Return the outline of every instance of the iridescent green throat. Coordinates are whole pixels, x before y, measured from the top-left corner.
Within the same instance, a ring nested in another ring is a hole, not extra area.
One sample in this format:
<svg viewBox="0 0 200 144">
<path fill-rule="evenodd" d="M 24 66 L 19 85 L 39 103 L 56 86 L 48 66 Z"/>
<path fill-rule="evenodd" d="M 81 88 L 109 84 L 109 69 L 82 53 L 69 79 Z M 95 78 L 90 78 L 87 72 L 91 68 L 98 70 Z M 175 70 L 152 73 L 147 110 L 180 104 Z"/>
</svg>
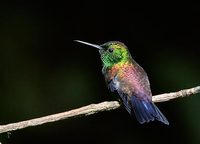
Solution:
<svg viewBox="0 0 200 144">
<path fill-rule="evenodd" d="M 113 45 L 109 46 L 109 47 L 105 49 L 99 50 L 103 64 L 104 67 L 109 68 L 115 65 L 116 64 L 123 64 L 130 60 L 131 58 L 131 57 L 127 48 L 120 45 Z M 112 53 L 111 51 L 112 49 Z"/>
</svg>

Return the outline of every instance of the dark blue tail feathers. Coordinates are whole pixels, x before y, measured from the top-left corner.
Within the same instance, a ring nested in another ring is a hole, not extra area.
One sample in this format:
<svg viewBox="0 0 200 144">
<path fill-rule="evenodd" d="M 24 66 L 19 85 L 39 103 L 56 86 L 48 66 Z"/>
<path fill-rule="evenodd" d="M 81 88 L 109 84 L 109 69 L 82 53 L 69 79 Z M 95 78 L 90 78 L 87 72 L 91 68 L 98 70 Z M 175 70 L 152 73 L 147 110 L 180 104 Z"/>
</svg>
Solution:
<svg viewBox="0 0 200 144">
<path fill-rule="evenodd" d="M 153 102 L 143 100 L 136 98 L 138 97 L 132 96 L 131 99 L 132 113 L 134 112 L 135 115 L 137 119 L 141 124 L 150 122 L 151 121 L 157 120 L 167 125 L 169 125 L 169 123 L 165 116 L 162 113 Z"/>
</svg>

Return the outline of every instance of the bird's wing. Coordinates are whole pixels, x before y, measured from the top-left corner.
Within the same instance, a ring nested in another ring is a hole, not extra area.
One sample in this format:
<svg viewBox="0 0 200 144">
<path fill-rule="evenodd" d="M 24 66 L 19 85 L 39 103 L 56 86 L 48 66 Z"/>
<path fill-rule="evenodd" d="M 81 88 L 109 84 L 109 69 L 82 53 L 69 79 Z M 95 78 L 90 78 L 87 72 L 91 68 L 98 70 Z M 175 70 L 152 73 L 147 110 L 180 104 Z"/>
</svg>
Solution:
<svg viewBox="0 0 200 144">
<path fill-rule="evenodd" d="M 141 124 L 147 122 L 157 120 L 163 122 L 163 123 L 168 125 L 169 123 L 165 117 L 151 100 L 152 95 L 151 93 L 149 81 L 146 73 L 136 62 L 136 64 L 124 67 L 118 71 L 116 75 L 111 78 L 113 79 L 106 79 L 108 84 L 108 86 L 111 91 L 117 91 L 126 109 L 130 114 L 132 117 L 135 113 L 135 115 L 137 119 Z M 111 76 L 112 75 L 106 75 L 110 78 Z"/>
<path fill-rule="evenodd" d="M 128 89 L 131 89 L 132 93 L 131 95 L 134 95 L 140 99 L 147 100 L 151 101 L 152 99 L 152 94 L 151 92 L 149 80 L 147 75 L 143 68 L 141 67 L 134 61 L 132 65 L 126 69 L 124 70 L 123 75 L 127 75 L 122 77 L 124 77 L 124 79 L 121 79 L 122 83 L 129 83 L 127 84 L 131 87 Z"/>
<path fill-rule="evenodd" d="M 126 79 L 119 78 L 117 74 L 109 83 L 108 85 L 110 90 L 113 91 L 117 90 L 116 91 L 118 92 L 121 99 L 126 109 L 130 114 L 132 116 L 135 114 L 136 117 L 139 122 L 140 123 L 142 124 L 146 122 L 148 123 L 148 122 L 156 120 L 163 122 L 163 123 L 168 125 L 169 123 L 165 116 L 162 113 L 151 100 L 149 100 L 143 92 L 143 91 L 140 90 L 143 88 L 139 88 L 139 91 L 136 87 L 135 90 L 135 91 L 128 86 L 126 86 L 127 84 L 130 85 L 129 80 L 125 78 Z M 134 92 L 131 92 L 129 91 L 133 91 Z"/>
<path fill-rule="evenodd" d="M 142 67 L 141 67 L 136 63 L 126 66 L 122 67 L 112 79 L 111 83 L 109 86 L 111 89 L 112 91 L 113 89 L 121 92 L 118 93 L 124 92 L 122 93 L 129 95 L 127 96 L 131 96 L 133 95 L 139 98 L 140 99 L 147 100 L 151 101 L 152 96 L 151 92 L 150 85 L 146 72 L 144 71 Z"/>
<path fill-rule="evenodd" d="M 135 61 L 134 63 L 127 66 L 125 66 L 118 70 L 118 71 L 114 76 L 112 73 L 108 73 L 108 71 L 105 76 L 108 86 L 111 91 L 115 91 L 116 90 L 119 94 L 128 112 L 130 112 L 131 107 L 130 100 L 132 96 L 134 96 L 142 100 L 152 101 L 151 100 L 151 93 L 149 81 L 146 73 L 143 69 L 143 68 L 139 66 Z"/>
</svg>

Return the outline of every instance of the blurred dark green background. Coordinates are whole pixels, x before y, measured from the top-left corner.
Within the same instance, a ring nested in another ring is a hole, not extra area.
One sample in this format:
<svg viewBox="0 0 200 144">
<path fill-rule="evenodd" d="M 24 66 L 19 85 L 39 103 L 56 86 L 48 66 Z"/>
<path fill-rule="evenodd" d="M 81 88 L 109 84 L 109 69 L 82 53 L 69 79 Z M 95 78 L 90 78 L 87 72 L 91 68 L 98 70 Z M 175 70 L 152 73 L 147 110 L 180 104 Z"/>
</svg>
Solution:
<svg viewBox="0 0 200 144">
<path fill-rule="evenodd" d="M 123 42 L 128 46 L 131 53 L 135 59 L 148 73 L 153 94 L 169 92 L 200 85 L 200 40 L 199 42 L 200 35 L 198 7 L 186 3 L 172 4 L 142 3 L 144 4 L 122 2 L 109 4 L 105 1 L 89 3 L 84 2 L 38 1 L 28 2 L 20 0 L 21 1 L 7 1 L 7 3 L 0 2 L 0 125 L 5 124 L 61 112 L 94 103 L 98 103 L 107 100 L 114 100 L 107 88 L 101 73 L 101 64 L 99 55 L 96 49 L 73 42 L 75 38 L 93 43 L 100 44 L 112 40 L 118 40 Z M 87 143 L 91 144 L 110 143 L 141 143 L 146 143 L 150 144 L 165 143 L 200 144 L 200 94 L 190 97 L 157 104 L 157 105 L 169 120 L 170 125 L 166 126 L 157 122 L 153 122 L 146 125 L 140 125 L 136 120 L 131 118 L 124 108 L 108 112 L 104 112 L 86 117 L 71 119 L 29 128 L 0 135 L 0 141 L 2 144 L 49 143 Z"/>
</svg>

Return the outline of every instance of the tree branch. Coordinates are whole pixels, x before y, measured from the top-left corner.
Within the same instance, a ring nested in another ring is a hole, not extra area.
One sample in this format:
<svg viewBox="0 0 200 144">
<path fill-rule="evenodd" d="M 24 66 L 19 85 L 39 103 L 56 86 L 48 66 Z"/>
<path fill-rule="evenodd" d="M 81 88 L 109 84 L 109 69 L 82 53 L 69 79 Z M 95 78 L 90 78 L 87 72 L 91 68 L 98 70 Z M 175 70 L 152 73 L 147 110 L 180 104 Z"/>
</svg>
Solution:
<svg viewBox="0 0 200 144">
<path fill-rule="evenodd" d="M 112 102 L 104 102 L 97 104 L 93 104 L 72 110 L 56 114 L 46 116 L 29 120 L 13 123 L 4 125 L 0 125 L 0 133 L 8 132 L 17 130 L 22 129 L 28 127 L 40 125 L 47 123 L 53 122 L 57 121 L 74 117 L 85 116 L 94 114 L 100 112 L 104 111 L 108 111 L 116 109 L 120 107 L 120 106 L 119 102 L 115 101 L 110 101 Z M 176 92 L 167 93 L 153 96 L 152 100 L 154 101 L 152 102 L 162 102 L 167 101 L 180 97 L 184 97 L 200 93 L 200 86 L 199 86 L 192 88 L 183 90 Z"/>
</svg>

